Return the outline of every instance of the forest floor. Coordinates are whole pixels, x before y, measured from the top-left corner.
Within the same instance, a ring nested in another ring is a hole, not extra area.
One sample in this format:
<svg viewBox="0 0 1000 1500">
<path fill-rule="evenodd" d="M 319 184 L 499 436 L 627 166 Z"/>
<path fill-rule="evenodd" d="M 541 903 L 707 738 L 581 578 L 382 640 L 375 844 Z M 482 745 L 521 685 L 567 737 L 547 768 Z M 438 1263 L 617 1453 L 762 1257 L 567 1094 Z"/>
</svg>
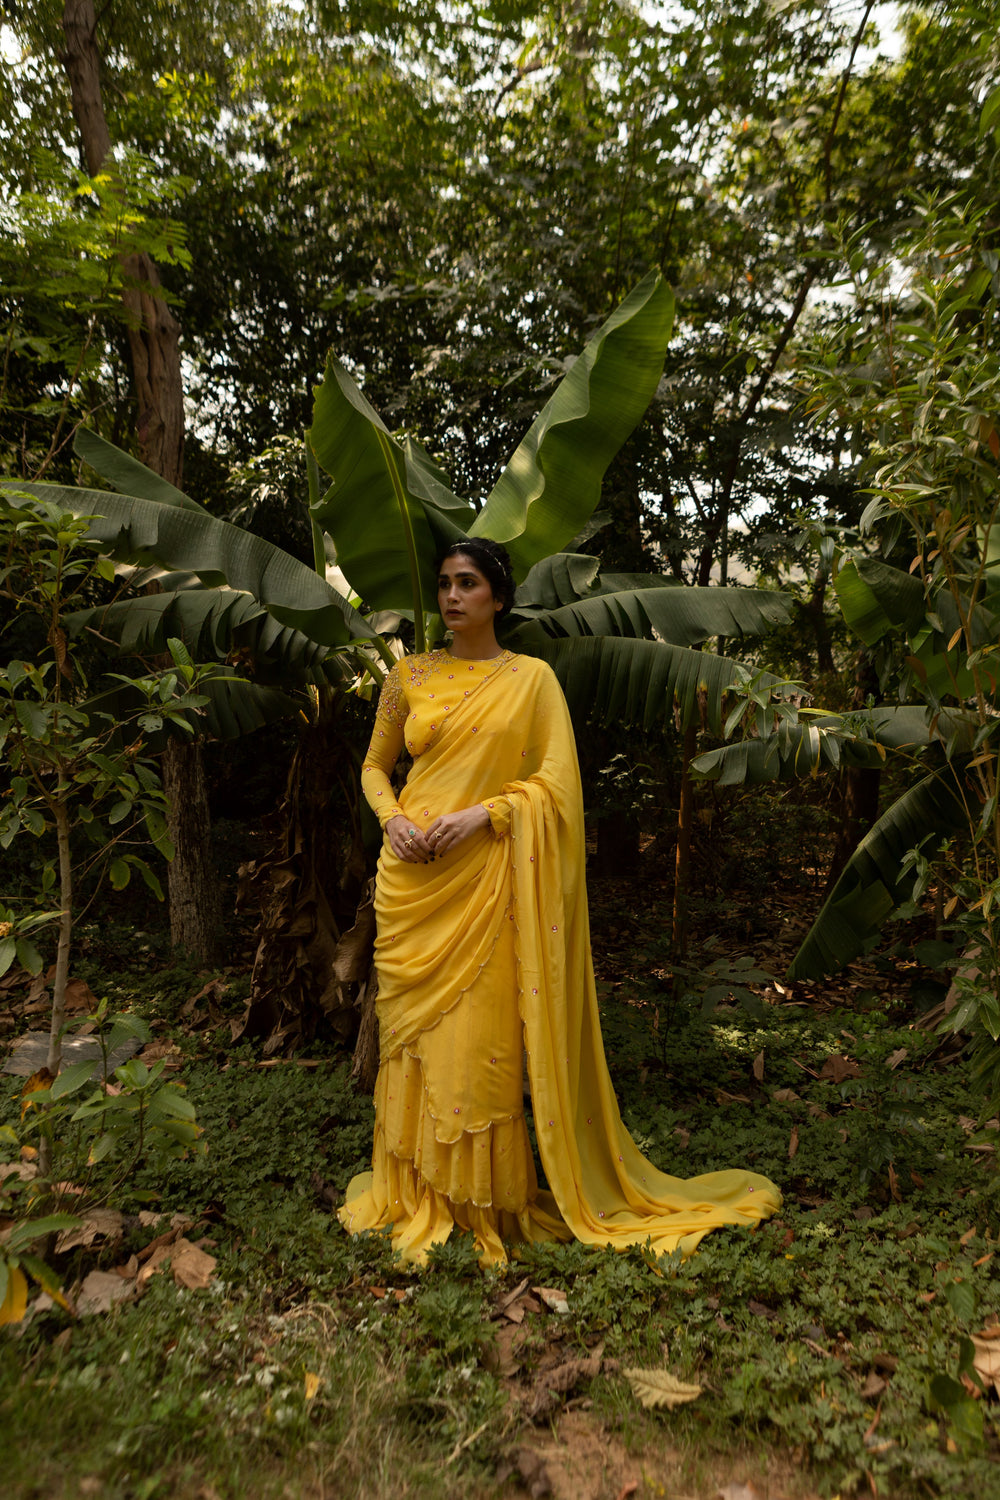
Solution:
<svg viewBox="0 0 1000 1500">
<path fill-rule="evenodd" d="M 645 1153 L 678 1176 L 740 1164 L 774 1177 L 786 1197 L 780 1216 L 753 1231 L 717 1231 L 685 1262 L 567 1246 L 524 1249 L 502 1271 L 482 1271 L 467 1241 L 448 1243 L 419 1275 L 395 1264 L 380 1241 L 348 1239 L 331 1214 L 350 1175 L 368 1163 L 372 1105 L 350 1085 L 350 1057 L 324 1036 L 290 1060 L 230 1040 L 247 996 L 247 947 L 222 971 L 205 973 L 171 961 L 162 934 L 97 923 L 80 933 L 74 997 L 83 1026 L 97 999 L 146 1019 L 153 1037 L 140 1056 L 186 1086 L 208 1150 L 184 1161 L 152 1156 L 111 1188 L 114 1159 L 88 1165 L 87 1122 L 66 1128 L 64 1201 L 81 1221 L 47 1251 L 75 1311 L 34 1298 L 23 1321 L 0 1330 L 0 1407 L 5 1495 L 60 1500 L 89 1495 L 117 1500 L 384 1497 L 591 1500 L 794 1500 L 850 1495 L 995 1497 L 1000 1445 L 1000 1308 L 997 1122 L 978 1119 L 959 1043 L 919 1024 L 945 986 L 909 947 L 873 956 L 830 983 L 790 986 L 780 979 L 817 903 L 808 880 L 792 890 L 744 867 L 734 890 L 724 874 L 692 906 L 690 993 L 711 1002 L 716 984 L 738 986 L 720 1005 L 674 998 L 668 960 L 669 888 L 648 853 L 633 880 L 590 880 L 594 947 L 609 1062 L 626 1122 Z M 17 1159 L 24 1079 L 0 1074 L 1 1229 L 23 1202 L 11 1185 L 32 1170 L 30 1152 Z M 12 975 L 0 985 L 0 1039 L 5 1049 L 45 1021 L 46 998 Z"/>
</svg>

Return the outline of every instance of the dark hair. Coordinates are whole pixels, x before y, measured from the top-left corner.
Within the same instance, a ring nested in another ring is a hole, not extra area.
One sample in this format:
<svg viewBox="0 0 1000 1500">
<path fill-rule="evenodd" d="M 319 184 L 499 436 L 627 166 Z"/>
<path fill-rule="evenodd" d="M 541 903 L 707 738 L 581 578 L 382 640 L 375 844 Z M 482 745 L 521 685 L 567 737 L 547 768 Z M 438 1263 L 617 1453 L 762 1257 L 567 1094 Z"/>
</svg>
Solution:
<svg viewBox="0 0 1000 1500">
<path fill-rule="evenodd" d="M 441 555 L 436 564 L 438 573 L 445 559 L 453 556 L 464 555 L 470 557 L 490 584 L 494 597 L 501 605 L 497 619 L 509 614 L 513 607 L 516 587 L 510 558 L 506 549 L 499 543 L 487 538 L 476 537 L 453 542 Z"/>
</svg>

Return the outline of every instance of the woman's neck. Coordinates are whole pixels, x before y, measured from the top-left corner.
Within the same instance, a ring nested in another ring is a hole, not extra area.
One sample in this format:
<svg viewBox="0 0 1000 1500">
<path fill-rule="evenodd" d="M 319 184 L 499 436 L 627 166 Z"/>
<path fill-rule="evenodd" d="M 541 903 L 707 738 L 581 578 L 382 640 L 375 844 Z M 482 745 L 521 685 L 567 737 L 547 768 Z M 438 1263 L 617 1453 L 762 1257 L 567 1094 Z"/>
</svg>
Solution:
<svg viewBox="0 0 1000 1500">
<path fill-rule="evenodd" d="M 496 640 L 495 633 L 491 630 L 473 634 L 455 633 L 447 649 L 454 658 L 464 660 L 487 660 L 500 655 L 503 649 Z"/>
</svg>

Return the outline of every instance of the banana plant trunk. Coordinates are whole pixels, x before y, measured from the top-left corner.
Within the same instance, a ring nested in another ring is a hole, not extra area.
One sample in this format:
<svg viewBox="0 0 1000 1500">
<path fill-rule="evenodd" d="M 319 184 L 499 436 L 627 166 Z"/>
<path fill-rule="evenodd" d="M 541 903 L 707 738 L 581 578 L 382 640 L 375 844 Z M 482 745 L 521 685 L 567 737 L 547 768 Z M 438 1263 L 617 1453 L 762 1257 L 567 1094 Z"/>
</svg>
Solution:
<svg viewBox="0 0 1000 1500">
<path fill-rule="evenodd" d="M 330 689 L 318 690 L 313 721 L 303 729 L 290 768 L 271 853 L 240 868 L 240 904 L 258 910 L 257 947 L 251 979 L 251 997 L 239 1033 L 264 1037 L 267 1052 L 286 1051 L 313 1033 L 323 1017 L 346 1040 L 358 1023 L 358 1006 L 368 987 L 374 938 L 374 908 L 359 813 L 360 785 L 354 754 L 338 720 L 344 700 Z"/>
</svg>

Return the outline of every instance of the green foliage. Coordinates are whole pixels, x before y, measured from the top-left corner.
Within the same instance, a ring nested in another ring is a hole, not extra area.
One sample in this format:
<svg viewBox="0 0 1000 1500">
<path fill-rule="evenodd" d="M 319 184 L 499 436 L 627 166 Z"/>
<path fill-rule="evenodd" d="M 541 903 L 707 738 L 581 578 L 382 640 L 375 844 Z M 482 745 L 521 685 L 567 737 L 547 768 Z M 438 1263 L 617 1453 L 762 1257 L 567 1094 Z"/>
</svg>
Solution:
<svg viewBox="0 0 1000 1500">
<path fill-rule="evenodd" d="M 104 862 L 117 889 L 127 883 L 133 868 L 157 891 L 159 883 L 144 859 L 128 846 L 140 828 L 163 855 L 169 857 L 163 797 L 152 763 L 142 755 L 142 734 L 161 728 L 166 720 L 188 730 L 184 712 L 204 702 L 194 691 L 195 671 L 178 643 L 174 668 L 144 679 L 127 679 L 140 704 L 129 725 L 96 708 L 88 699 L 81 663 L 70 655 L 64 626 L 67 610 L 85 594 L 92 580 L 113 577 L 113 568 L 89 533 L 90 517 L 78 518 L 53 503 L 6 490 L 0 499 L 0 541 L 4 554 L 0 590 L 18 611 L 35 614 L 53 652 L 51 661 L 9 660 L 0 670 L 0 739 L 11 777 L 0 817 L 0 846 L 6 849 L 20 833 L 42 839 L 60 834 L 71 817 L 94 848 L 89 860 Z M 55 850 L 43 876 L 41 897 L 47 905 L 65 871 L 58 872 Z M 141 737 L 125 744 L 130 728 Z"/>
<path fill-rule="evenodd" d="M 128 282 L 127 258 L 149 253 L 161 264 L 190 265 L 183 224 L 170 214 L 191 184 L 186 178 L 163 175 L 151 161 L 128 147 L 118 157 L 114 170 L 91 178 L 68 167 L 66 159 L 45 148 L 35 148 L 31 166 L 31 185 L 9 195 L 0 229 L 0 348 L 0 457 L 5 471 L 40 479 L 52 465 L 60 466 L 68 428 L 91 414 L 109 395 L 109 359 L 127 318 L 121 295 Z"/>
<path fill-rule="evenodd" d="M 594 1251 L 578 1244 L 520 1247 L 509 1269 L 483 1273 L 468 1236 L 452 1236 L 420 1275 L 397 1264 L 380 1236 L 346 1237 L 318 1196 L 363 1166 L 370 1148 L 371 1102 L 353 1094 L 347 1064 L 306 1068 L 183 1038 L 187 1095 L 197 1099 L 206 1153 L 139 1166 L 117 1200 L 127 1206 L 155 1187 L 167 1207 L 209 1212 L 219 1272 L 211 1290 L 189 1294 L 156 1277 L 138 1303 L 77 1324 L 71 1344 L 55 1339 L 60 1311 L 25 1318 L 16 1359 L 0 1361 L 0 1403 L 8 1420 L 31 1407 L 38 1434 L 58 1409 L 67 1441 L 58 1462 L 113 1487 L 151 1445 L 171 1455 L 158 1468 L 159 1494 L 210 1481 L 221 1493 L 280 1494 L 293 1465 L 296 1480 L 336 1467 L 343 1488 L 386 1494 L 403 1464 L 413 1493 L 436 1497 L 488 1492 L 507 1448 L 531 1440 L 522 1411 L 559 1363 L 603 1345 L 607 1359 L 665 1369 L 712 1392 L 685 1413 L 642 1415 L 613 1366 L 584 1387 L 599 1426 L 627 1427 L 630 1447 L 657 1463 L 662 1445 L 730 1456 L 736 1444 L 758 1460 L 794 1449 L 816 1488 L 848 1493 L 871 1473 L 882 1490 L 903 1497 L 928 1488 L 968 1500 L 989 1500 L 995 1470 L 996 1406 L 966 1388 L 971 1340 L 1000 1310 L 989 1258 L 1000 1223 L 986 1153 L 967 1152 L 959 1071 L 933 1067 L 933 1038 L 921 1049 L 876 1006 L 863 1018 L 768 1005 L 761 1021 L 733 1007 L 703 1018 L 693 1003 L 682 1006 L 672 1027 L 667 1073 L 648 1062 L 648 1022 L 621 1000 L 604 1003 L 604 1028 L 626 1124 L 662 1169 L 687 1176 L 739 1160 L 778 1179 L 787 1198 L 779 1219 L 750 1232 L 717 1231 L 688 1260 Z M 523 1281 L 565 1293 L 568 1312 L 528 1312 L 517 1328 L 517 1371 L 501 1373 L 502 1304 Z M 31 1436 L 12 1457 L 8 1483 L 47 1475 L 53 1457 Z M 887 1133 L 901 1202 L 893 1200 L 888 1169 L 869 1160 L 874 1125 Z M 847 1047 L 862 1073 L 842 1084 L 812 1075 Z M 765 1050 L 766 1084 L 752 1083 L 752 1060 Z M 96 1388 L 106 1400 L 99 1433 L 91 1418 Z M 888 1065 L 902 1045 L 911 1050 L 904 1064 Z"/>
<path fill-rule="evenodd" d="M 154 1175 L 162 1173 L 168 1163 L 204 1151 L 194 1105 L 188 1100 L 184 1085 L 164 1078 L 165 1066 L 162 1060 L 149 1065 L 133 1057 L 110 1070 L 109 1058 L 127 1037 L 149 1043 L 151 1035 L 143 1019 L 130 1013 L 108 1014 L 106 1003 L 82 1022 L 100 1045 L 100 1061 L 86 1060 L 64 1067 L 56 1078 L 32 1079 L 22 1097 L 18 1144 L 47 1164 L 46 1170 L 22 1185 L 28 1200 L 69 1205 L 116 1200 L 141 1166 Z"/>
</svg>

